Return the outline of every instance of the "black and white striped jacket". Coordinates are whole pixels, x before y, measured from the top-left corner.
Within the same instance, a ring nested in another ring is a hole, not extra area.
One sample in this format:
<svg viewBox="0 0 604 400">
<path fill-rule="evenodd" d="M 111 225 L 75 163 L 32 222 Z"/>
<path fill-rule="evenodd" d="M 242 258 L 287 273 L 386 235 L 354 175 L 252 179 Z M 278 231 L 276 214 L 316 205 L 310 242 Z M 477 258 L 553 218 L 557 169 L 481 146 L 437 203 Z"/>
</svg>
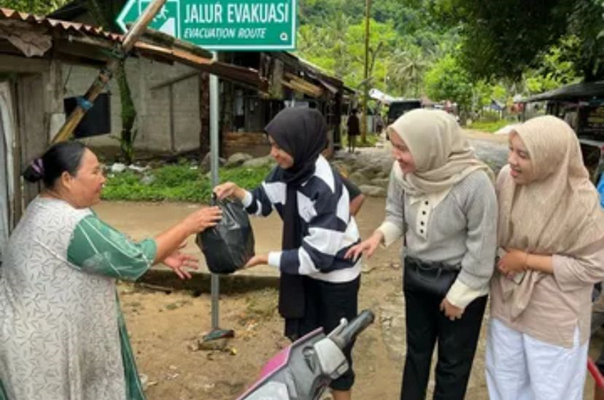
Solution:
<svg viewBox="0 0 604 400">
<path fill-rule="evenodd" d="M 350 282 L 360 275 L 360 261 L 355 262 L 343 258 L 349 248 L 360 241 L 358 229 L 355 221 L 349 212 L 349 195 L 339 176 L 321 155 L 315 165 L 315 173 L 297 190 L 297 200 L 298 212 L 302 220 L 303 242 L 300 248 L 269 253 L 269 265 L 279 268 L 283 273 L 305 275 L 320 280 L 332 282 Z M 274 208 L 282 218 L 287 194 L 287 184 L 277 180 L 272 172 L 263 183 L 252 192 L 248 192 L 243 203 L 249 213 L 261 216 L 268 216 Z"/>
</svg>

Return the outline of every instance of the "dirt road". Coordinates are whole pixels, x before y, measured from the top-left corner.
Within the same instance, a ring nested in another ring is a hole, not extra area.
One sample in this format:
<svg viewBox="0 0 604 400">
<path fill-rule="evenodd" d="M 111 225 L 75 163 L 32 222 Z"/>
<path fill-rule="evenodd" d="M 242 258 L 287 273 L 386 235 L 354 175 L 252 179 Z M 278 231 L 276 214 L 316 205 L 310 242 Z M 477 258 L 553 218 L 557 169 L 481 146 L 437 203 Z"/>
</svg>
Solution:
<svg viewBox="0 0 604 400">
<path fill-rule="evenodd" d="M 235 329 L 235 338 L 225 342 L 213 342 L 207 346 L 201 339 L 210 329 L 211 313 L 210 296 L 206 292 L 196 296 L 189 292 L 176 292 L 168 294 L 146 290 L 131 284 L 120 284 L 120 297 L 140 370 L 147 378 L 148 400 L 232 400 L 253 382 L 263 363 L 288 343 L 282 336 L 282 322 L 276 310 L 276 291 L 272 289 L 234 294 L 222 294 L 220 303 L 221 327 Z M 401 291 L 401 269 L 398 256 L 399 245 L 379 252 L 365 262 L 360 297 L 360 307 L 372 309 L 378 316 L 373 326 L 360 337 L 356 345 L 354 355 L 357 378 L 353 397 L 358 400 L 398 399 L 405 346 L 404 303 Z M 195 205 L 166 203 L 154 204 L 104 202 L 95 208 L 102 218 L 138 239 L 157 233 L 194 209 Z M 279 248 L 281 226 L 277 217 L 264 220 L 254 219 L 258 252 Z M 488 398 L 484 378 L 484 362 L 485 334 L 483 330 L 467 395 L 468 400 L 483 400 Z M 368 199 L 358 218 L 361 234 L 366 238 L 384 217 L 384 199 Z M 604 335 L 599 334 L 592 345 L 591 355 L 596 356 L 603 342 Z M 249 270 L 255 274 L 275 274 L 272 270 L 266 267 Z M 585 399 L 590 399 L 592 380 L 588 377 Z M 195 254 L 201 255 L 191 240 L 187 250 Z"/>
<path fill-rule="evenodd" d="M 276 310 L 277 291 L 271 289 L 221 297 L 221 326 L 235 330 L 237 336 L 227 342 L 219 342 L 206 348 L 202 342 L 203 334 L 210 330 L 210 297 L 205 293 L 198 297 L 186 292 L 167 294 L 152 292 L 130 284 L 121 284 L 120 296 L 141 373 L 148 377 L 148 400 L 183 399 L 231 400 L 255 379 L 263 363 L 288 343 L 282 336 L 282 322 Z M 355 348 L 357 379 L 355 399 L 395 399 L 398 395 L 401 371 L 401 357 L 386 344 L 384 335 L 393 331 L 395 327 L 382 330 L 382 325 L 391 325 L 394 318 L 391 313 L 385 319 L 380 309 L 400 293 L 400 266 L 396 261 L 397 247 L 394 247 L 374 257 L 363 273 L 360 307 L 375 310 L 377 317 L 376 323 L 359 339 Z M 104 202 L 95 208 L 102 218 L 138 240 L 173 224 L 196 207 L 191 205 L 170 203 L 152 204 L 118 202 L 114 203 Z M 258 252 L 277 248 L 280 241 L 280 220 L 272 218 L 253 220 Z M 383 217 L 384 199 L 368 199 L 358 219 L 363 236 L 368 235 Z M 191 242 L 187 248 L 193 254 L 202 255 Z M 265 273 L 259 269 L 249 273 Z M 275 273 L 266 267 L 267 273 Z"/>
</svg>

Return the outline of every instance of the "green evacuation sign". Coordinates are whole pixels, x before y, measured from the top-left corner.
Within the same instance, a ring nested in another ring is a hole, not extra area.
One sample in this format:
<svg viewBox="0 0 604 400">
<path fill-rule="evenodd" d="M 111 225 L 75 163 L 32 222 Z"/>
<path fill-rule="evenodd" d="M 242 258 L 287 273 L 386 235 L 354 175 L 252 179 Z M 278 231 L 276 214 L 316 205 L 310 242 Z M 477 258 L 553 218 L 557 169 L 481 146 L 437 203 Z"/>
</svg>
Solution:
<svg viewBox="0 0 604 400">
<path fill-rule="evenodd" d="M 210 50 L 294 50 L 296 35 L 296 0 L 168 0 L 150 24 L 149 28 L 155 29 Z M 126 24 L 134 23 L 152 0 L 129 0 L 118 16 L 116 23 L 126 32 Z"/>
</svg>

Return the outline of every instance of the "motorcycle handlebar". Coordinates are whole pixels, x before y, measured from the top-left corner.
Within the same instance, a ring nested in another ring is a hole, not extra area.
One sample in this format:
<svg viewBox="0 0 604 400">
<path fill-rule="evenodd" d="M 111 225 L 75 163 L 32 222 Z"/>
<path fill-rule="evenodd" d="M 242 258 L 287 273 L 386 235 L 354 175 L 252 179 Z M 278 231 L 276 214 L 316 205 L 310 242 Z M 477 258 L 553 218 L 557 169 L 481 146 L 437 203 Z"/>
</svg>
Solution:
<svg viewBox="0 0 604 400">
<path fill-rule="evenodd" d="M 341 332 L 330 337 L 337 346 L 341 349 L 343 349 L 351 343 L 356 337 L 360 333 L 366 329 L 374 321 L 375 317 L 372 311 L 368 310 L 364 310 L 355 318 L 346 325 Z"/>
</svg>

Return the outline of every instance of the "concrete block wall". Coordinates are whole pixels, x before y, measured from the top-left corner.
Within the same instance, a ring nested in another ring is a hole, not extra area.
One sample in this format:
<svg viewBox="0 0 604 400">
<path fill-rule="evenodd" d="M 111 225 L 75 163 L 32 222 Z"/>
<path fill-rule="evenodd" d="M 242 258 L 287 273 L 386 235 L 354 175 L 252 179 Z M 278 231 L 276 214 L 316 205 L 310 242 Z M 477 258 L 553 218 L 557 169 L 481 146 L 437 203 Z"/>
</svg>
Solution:
<svg viewBox="0 0 604 400">
<path fill-rule="evenodd" d="M 143 59 L 132 58 L 127 61 L 126 70 L 137 114 L 137 121 L 135 127 L 139 130 L 135 145 L 136 149 L 154 152 L 171 153 L 170 118 L 170 89 L 166 86 L 154 89 L 153 87 L 195 71 L 191 68 L 178 64 L 170 65 Z M 175 151 L 195 150 L 199 147 L 200 118 L 199 81 L 197 75 L 176 83 L 172 86 L 175 142 Z M 117 82 L 114 78 L 109 85 L 109 89 L 112 94 L 111 99 L 112 134 L 87 139 L 87 143 L 94 147 L 109 147 L 119 149 L 119 142 L 110 136 L 119 136 L 121 131 L 121 104 Z M 97 69 L 77 66 L 65 66 L 63 72 L 65 97 L 80 95 L 84 94 L 97 74 Z"/>
</svg>

